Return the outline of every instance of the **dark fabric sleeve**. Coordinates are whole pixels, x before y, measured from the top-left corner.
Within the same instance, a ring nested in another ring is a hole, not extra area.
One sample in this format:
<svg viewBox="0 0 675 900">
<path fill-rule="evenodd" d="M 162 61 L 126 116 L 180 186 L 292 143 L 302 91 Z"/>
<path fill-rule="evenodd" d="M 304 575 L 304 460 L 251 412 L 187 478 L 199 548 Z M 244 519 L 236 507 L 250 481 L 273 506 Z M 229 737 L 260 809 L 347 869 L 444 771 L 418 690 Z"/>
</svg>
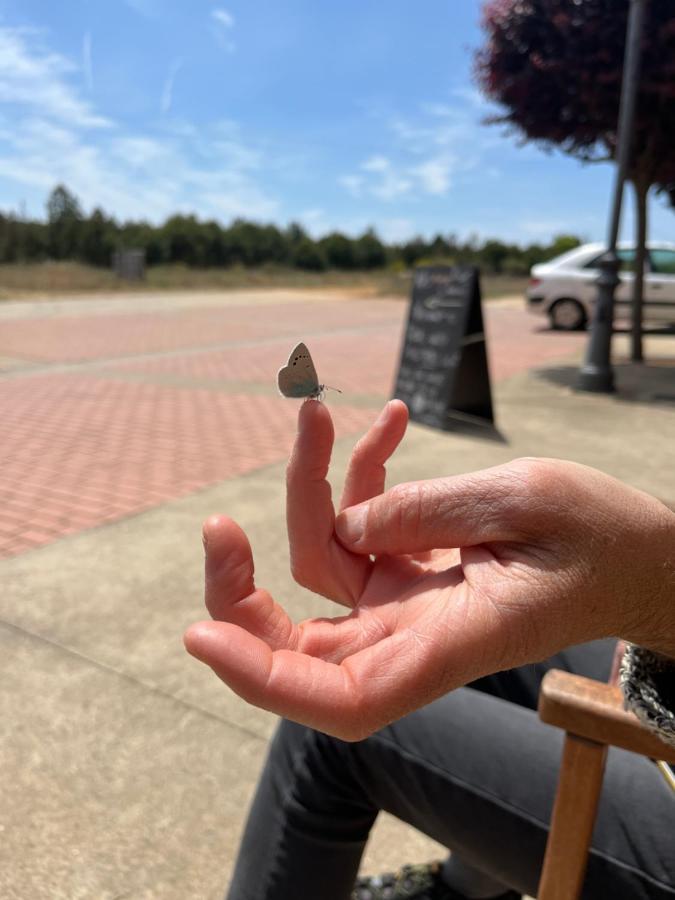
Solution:
<svg viewBox="0 0 675 900">
<path fill-rule="evenodd" d="M 675 660 L 638 646 L 628 644 L 621 666 L 620 680 L 627 708 L 631 709 L 641 720 L 647 726 L 666 742 L 675 746 Z"/>
</svg>

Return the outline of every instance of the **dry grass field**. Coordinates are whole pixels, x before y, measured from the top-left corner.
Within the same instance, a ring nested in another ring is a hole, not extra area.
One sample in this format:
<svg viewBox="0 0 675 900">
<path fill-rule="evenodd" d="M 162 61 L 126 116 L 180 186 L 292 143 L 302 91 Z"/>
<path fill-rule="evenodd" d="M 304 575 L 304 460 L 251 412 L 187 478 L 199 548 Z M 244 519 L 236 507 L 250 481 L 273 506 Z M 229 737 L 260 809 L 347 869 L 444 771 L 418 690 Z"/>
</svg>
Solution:
<svg viewBox="0 0 675 900">
<path fill-rule="evenodd" d="M 67 295 L 90 295 L 97 292 L 196 290 L 221 290 L 251 288 L 334 288 L 359 291 L 368 296 L 408 296 L 410 288 L 410 274 L 387 271 L 365 272 L 332 271 L 315 273 L 295 269 L 269 266 L 253 269 L 234 267 L 227 269 L 192 269 L 179 265 L 150 267 L 143 282 L 128 282 L 118 279 L 110 270 L 100 269 L 72 262 L 47 262 L 43 263 L 0 265 L 0 300 L 44 298 Z M 487 299 L 509 295 L 522 295 L 528 279 L 515 277 L 487 275 L 482 278 L 483 295 Z"/>
</svg>

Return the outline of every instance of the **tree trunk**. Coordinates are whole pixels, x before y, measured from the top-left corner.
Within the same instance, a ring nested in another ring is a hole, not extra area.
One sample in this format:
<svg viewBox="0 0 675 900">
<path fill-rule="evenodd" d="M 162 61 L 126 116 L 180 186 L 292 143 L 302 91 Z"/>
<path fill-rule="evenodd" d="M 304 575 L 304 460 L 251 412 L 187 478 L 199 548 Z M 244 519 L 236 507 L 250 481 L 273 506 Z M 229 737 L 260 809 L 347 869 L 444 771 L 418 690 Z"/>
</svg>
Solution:
<svg viewBox="0 0 675 900">
<path fill-rule="evenodd" d="M 650 185 L 641 179 L 637 179 L 633 184 L 635 192 L 636 208 L 636 243 L 635 270 L 632 303 L 631 358 L 631 362 L 643 362 L 643 343 L 642 339 L 643 317 L 644 275 L 646 257 L 647 223 L 647 202 Z"/>
</svg>

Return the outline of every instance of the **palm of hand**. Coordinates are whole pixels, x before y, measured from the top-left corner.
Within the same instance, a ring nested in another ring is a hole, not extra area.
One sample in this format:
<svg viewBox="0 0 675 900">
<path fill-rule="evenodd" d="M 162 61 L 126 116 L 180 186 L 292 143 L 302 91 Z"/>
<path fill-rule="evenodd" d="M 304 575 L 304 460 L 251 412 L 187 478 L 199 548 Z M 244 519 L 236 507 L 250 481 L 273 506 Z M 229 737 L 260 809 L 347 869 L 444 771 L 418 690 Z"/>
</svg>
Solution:
<svg viewBox="0 0 675 900">
<path fill-rule="evenodd" d="M 360 737 L 446 692 L 454 680 L 460 684 L 484 672 L 485 636 L 499 618 L 492 603 L 479 602 L 467 576 L 468 567 L 474 579 L 497 562 L 490 552 L 478 550 L 436 550 L 415 555 L 369 557 L 348 551 L 335 537 L 335 514 L 326 477 L 333 440 L 332 424 L 327 409 L 319 403 L 304 403 L 300 415 L 300 429 L 288 473 L 287 515 L 293 576 L 299 583 L 352 609 L 346 616 L 305 621 L 296 625 L 266 590 L 254 587 L 252 551 L 242 530 L 230 520 L 219 516 L 206 522 L 206 605 L 215 621 L 194 626 L 185 637 L 189 651 L 210 665 L 229 686 L 251 703 L 348 739 Z M 353 453 L 341 505 L 342 509 L 371 498 L 384 490 L 385 463 L 406 431 L 407 413 L 402 403 L 392 403 L 385 422 L 374 425 Z"/>
<path fill-rule="evenodd" d="M 349 576 L 357 575 L 359 583 L 351 595 L 352 612 L 340 618 L 309 620 L 298 625 L 297 648 L 310 655 L 339 664 L 355 654 L 398 633 L 420 641 L 435 634 L 437 644 L 444 633 L 440 627 L 450 610 L 465 598 L 467 588 L 461 570 L 458 551 L 436 551 L 418 556 L 381 556 L 372 561 L 340 549 L 349 559 L 343 558 L 347 575 L 343 581 L 348 584 Z M 365 571 L 358 563 L 368 563 Z"/>
</svg>

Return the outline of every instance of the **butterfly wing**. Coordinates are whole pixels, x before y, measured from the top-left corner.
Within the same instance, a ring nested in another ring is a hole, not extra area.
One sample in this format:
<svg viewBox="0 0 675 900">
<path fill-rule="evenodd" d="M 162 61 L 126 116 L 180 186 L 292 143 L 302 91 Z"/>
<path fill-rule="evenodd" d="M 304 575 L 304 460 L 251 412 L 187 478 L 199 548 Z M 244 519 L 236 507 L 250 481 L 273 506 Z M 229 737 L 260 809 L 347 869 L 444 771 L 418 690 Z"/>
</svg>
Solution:
<svg viewBox="0 0 675 900">
<path fill-rule="evenodd" d="M 299 343 L 290 354 L 287 365 L 280 369 L 277 376 L 278 387 L 281 394 L 289 398 L 299 398 L 316 396 L 321 392 L 317 374 L 309 351 L 304 343 Z"/>
</svg>

